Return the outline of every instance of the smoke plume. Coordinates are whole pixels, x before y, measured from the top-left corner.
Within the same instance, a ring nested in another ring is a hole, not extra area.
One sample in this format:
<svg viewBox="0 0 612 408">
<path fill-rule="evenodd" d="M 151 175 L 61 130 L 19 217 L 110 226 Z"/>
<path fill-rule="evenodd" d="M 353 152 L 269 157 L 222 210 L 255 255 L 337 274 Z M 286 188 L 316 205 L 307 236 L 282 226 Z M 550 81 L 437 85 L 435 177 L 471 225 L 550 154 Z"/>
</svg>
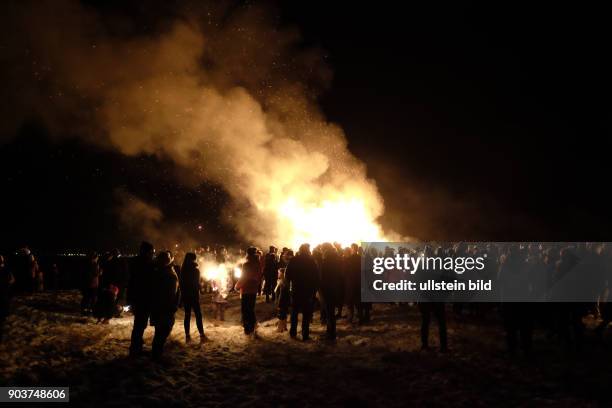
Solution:
<svg viewBox="0 0 612 408">
<path fill-rule="evenodd" d="M 3 107 L 13 121 L 3 121 L 2 137 L 14 134 L 14 127 L 29 116 L 41 117 L 55 134 L 84 138 L 89 142 L 131 156 L 146 154 L 172 160 L 191 175 L 190 183 L 208 180 L 222 185 L 231 197 L 231 219 L 240 235 L 255 243 L 293 244 L 291 226 L 279 215 L 295 202 L 303 212 L 315 211 L 336 200 L 356 200 L 364 206 L 356 211 L 374 224 L 370 235 L 382 236 L 376 221 L 383 212 L 383 203 L 374 183 L 366 177 L 365 168 L 349 151 L 343 129 L 326 121 L 316 104 L 316 96 L 329 83 L 331 75 L 320 50 L 302 49 L 298 32 L 291 28 L 279 28 L 272 14 L 262 8 L 248 5 L 237 7 L 210 5 L 187 6 L 147 27 L 136 27 L 111 13 L 102 14 L 75 1 L 15 2 L 3 19 L 2 67 L 6 85 Z M 162 214 L 141 202 L 135 208 L 132 203 L 126 214 L 146 213 L 151 228 L 162 221 Z"/>
</svg>

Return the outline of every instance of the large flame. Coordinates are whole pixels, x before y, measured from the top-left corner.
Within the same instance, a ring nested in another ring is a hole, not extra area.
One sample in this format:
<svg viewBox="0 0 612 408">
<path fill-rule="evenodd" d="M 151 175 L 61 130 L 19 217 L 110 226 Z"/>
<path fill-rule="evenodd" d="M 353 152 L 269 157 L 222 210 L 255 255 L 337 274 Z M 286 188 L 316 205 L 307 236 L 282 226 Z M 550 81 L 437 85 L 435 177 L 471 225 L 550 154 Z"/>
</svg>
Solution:
<svg viewBox="0 0 612 408">
<path fill-rule="evenodd" d="M 335 201 L 324 200 L 319 204 L 304 204 L 293 198 L 289 198 L 279 205 L 279 213 L 284 225 L 286 225 L 289 245 L 296 248 L 303 243 L 308 243 L 315 246 L 324 242 L 338 242 L 344 247 L 363 241 L 383 241 L 384 237 L 380 227 L 373 218 L 363 200 L 353 197 L 346 197 Z"/>
</svg>

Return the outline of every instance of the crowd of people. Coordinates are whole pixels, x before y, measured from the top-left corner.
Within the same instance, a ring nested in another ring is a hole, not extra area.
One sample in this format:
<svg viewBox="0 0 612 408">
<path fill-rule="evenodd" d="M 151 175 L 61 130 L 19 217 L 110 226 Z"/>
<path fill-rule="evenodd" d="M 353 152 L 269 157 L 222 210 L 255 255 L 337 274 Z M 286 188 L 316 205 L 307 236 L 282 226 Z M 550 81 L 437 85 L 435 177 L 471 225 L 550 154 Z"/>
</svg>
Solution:
<svg viewBox="0 0 612 408">
<path fill-rule="evenodd" d="M 585 329 L 583 318 L 590 312 L 602 318 L 595 332 L 601 336 L 612 319 L 612 308 L 607 303 L 608 283 L 612 281 L 612 248 L 603 244 L 479 244 L 457 243 L 443 246 L 429 244 L 399 249 L 413 254 L 424 253 L 453 256 L 477 256 L 486 254 L 488 261 L 482 277 L 493 276 L 502 279 L 510 272 L 515 280 L 525 279 L 534 288 L 548 285 L 580 261 L 598 276 L 600 292 L 594 302 L 540 303 L 531 302 L 467 303 L 456 299 L 418 302 L 421 319 L 421 343 L 423 349 L 429 349 L 429 334 L 432 315 L 438 321 L 440 352 L 448 349 L 446 326 L 447 309 L 459 314 L 485 315 L 496 308 L 501 314 L 507 337 L 507 348 L 513 355 L 520 347 L 526 355 L 530 354 L 534 328 L 538 325 L 578 349 L 582 346 Z M 291 338 L 297 338 L 299 321 L 301 316 L 301 340 L 310 340 L 310 327 L 315 311 L 320 310 L 320 323 L 326 326 L 325 341 L 336 341 L 336 319 L 346 318 L 349 323 L 368 324 L 373 304 L 361 301 L 361 257 L 371 256 L 356 244 L 345 248 L 336 243 L 325 243 L 312 248 L 307 244 L 301 245 L 295 254 L 292 249 L 270 246 L 267 254 L 255 247 L 249 247 L 239 260 L 240 277 L 228 272 L 229 291 L 240 292 L 242 323 L 245 335 L 257 337 L 256 304 L 259 295 L 267 303 L 272 302 L 277 312 L 277 331 L 287 332 Z M 143 335 L 149 324 L 155 328 L 151 356 L 157 360 L 162 356 L 165 343 L 175 323 L 175 313 L 181 305 L 184 309 L 185 341 L 191 342 L 190 327 L 192 311 L 201 342 L 206 342 L 200 299 L 201 293 L 219 290 L 219 284 L 206 280 L 197 261 L 209 257 L 222 264 L 228 260 L 227 250 L 222 247 L 185 253 L 180 267 L 170 251 L 156 252 L 152 243 L 143 242 L 136 257 L 124 257 L 116 250 L 102 256 L 92 253 L 88 258 L 82 284 L 81 312 L 96 317 L 99 323 L 105 323 L 130 307 L 134 317 L 129 356 L 137 357 L 143 353 Z M 0 256 L 0 330 L 9 311 L 10 294 L 16 292 L 30 292 L 43 289 L 37 284 L 39 269 L 34 256 L 28 251 L 20 251 L 9 269 L 4 257 Z M 213 294 L 213 300 L 217 306 L 226 304 L 225 297 Z M 223 316 L 223 309 L 216 309 Z"/>
</svg>

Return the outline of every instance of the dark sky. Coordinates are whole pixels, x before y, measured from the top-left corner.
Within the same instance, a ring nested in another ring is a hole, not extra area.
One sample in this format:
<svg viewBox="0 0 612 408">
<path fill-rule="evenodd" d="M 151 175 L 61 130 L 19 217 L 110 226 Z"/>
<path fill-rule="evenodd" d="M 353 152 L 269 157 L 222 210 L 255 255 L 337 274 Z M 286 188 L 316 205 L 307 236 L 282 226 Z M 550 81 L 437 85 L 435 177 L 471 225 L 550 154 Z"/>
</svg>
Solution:
<svg viewBox="0 0 612 408">
<path fill-rule="evenodd" d="M 280 25 L 296 25 L 303 34 L 303 47 L 321 47 L 335 75 L 330 87 L 319 99 L 326 117 L 345 128 L 351 151 L 368 165 L 368 174 L 376 180 L 388 206 L 383 225 L 423 239 L 482 240 L 609 240 L 612 223 L 607 192 L 610 178 L 610 67 L 609 56 L 610 29 L 605 19 L 606 13 L 586 5 L 537 4 L 448 4 L 352 3 L 307 1 L 280 3 L 278 12 Z M 0 248 L 8 249 L 26 243 L 40 249 L 107 247 L 132 243 L 114 217 L 112 189 L 119 185 L 159 205 L 168 217 L 188 229 L 201 222 L 220 241 L 231 241 L 231 232 L 217 221 L 225 194 L 214 186 L 203 186 L 198 193 L 173 184 L 171 165 L 146 157 L 129 159 L 74 142 L 50 143 L 42 123 L 27 123 L 12 143 L 0 146 L 3 213 Z M 112 2 L 102 12 L 125 13 L 138 24 L 157 17 L 149 8 Z M 150 169 L 166 168 L 167 179 Z"/>
</svg>

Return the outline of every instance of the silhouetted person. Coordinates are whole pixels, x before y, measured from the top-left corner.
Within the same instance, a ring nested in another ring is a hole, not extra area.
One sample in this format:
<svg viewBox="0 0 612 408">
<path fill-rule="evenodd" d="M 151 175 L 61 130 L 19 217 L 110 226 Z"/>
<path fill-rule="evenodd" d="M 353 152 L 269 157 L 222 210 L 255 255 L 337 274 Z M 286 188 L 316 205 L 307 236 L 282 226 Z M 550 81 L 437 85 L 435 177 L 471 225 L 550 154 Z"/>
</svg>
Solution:
<svg viewBox="0 0 612 408">
<path fill-rule="evenodd" d="M 278 316 L 277 331 L 282 332 L 287 331 L 287 317 L 291 302 L 290 288 L 286 278 L 286 266 L 293 256 L 293 251 L 286 248 L 284 248 L 281 258 L 283 267 L 279 268 L 276 291 L 278 298 Z"/>
<path fill-rule="evenodd" d="M 581 349 L 583 343 L 584 337 L 585 326 L 582 320 L 583 316 L 587 314 L 588 308 L 587 304 L 580 302 L 561 302 L 556 304 L 557 308 L 556 312 L 559 318 L 557 326 L 560 334 L 563 339 L 567 341 L 568 345 L 573 343 L 573 345 L 577 350 Z M 569 247 L 561 249 L 560 258 L 556 265 L 554 279 L 557 287 L 561 287 L 560 294 L 554 297 L 557 299 L 564 293 L 570 293 L 576 289 L 570 285 L 574 282 L 570 281 L 564 284 L 564 280 L 571 276 L 574 271 L 575 266 L 580 262 L 580 258 Z"/>
<path fill-rule="evenodd" d="M 244 333 L 247 335 L 254 333 L 256 324 L 255 306 L 257 294 L 261 285 L 262 274 L 260 261 L 255 247 L 251 247 L 247 249 L 246 262 L 242 264 L 242 274 L 236 285 L 236 289 L 240 291 L 241 297 L 241 310 Z"/>
<path fill-rule="evenodd" d="M 18 292 L 23 292 L 30 293 L 34 291 L 36 274 L 36 267 L 31 251 L 26 246 L 17 251 L 17 253 L 12 264 L 15 281 L 15 290 Z"/>
<path fill-rule="evenodd" d="M 99 290 L 98 299 L 93 309 L 93 315 L 98 319 L 97 323 L 108 324 L 110 320 L 117 312 L 117 301 L 119 292 L 119 288 L 115 285 L 109 284 Z"/>
<path fill-rule="evenodd" d="M 502 261 L 500 267 L 500 282 L 502 282 L 502 298 L 504 301 L 501 306 L 501 310 L 505 328 L 508 350 L 511 355 L 515 354 L 518 346 L 520 336 L 520 345 L 526 355 L 531 353 L 533 330 L 533 314 L 529 303 L 520 302 L 521 298 L 525 296 L 525 288 L 528 282 L 526 274 L 527 267 L 526 260 L 523 254 L 517 246 L 511 245 L 508 250 L 508 254 Z"/>
<path fill-rule="evenodd" d="M 153 245 L 147 242 L 142 242 L 138 256 L 134 257 L 131 261 L 130 266 L 130 275 L 127 296 L 127 300 L 131 307 L 134 317 L 133 329 L 131 335 L 130 356 L 136 356 L 142 352 L 143 340 L 143 334 L 149 322 L 151 314 L 152 288 L 152 283 L 154 272 L 154 264 L 153 260 L 155 251 Z"/>
<path fill-rule="evenodd" d="M 195 316 L 197 328 L 202 342 L 206 339 L 204 333 L 199 295 L 200 295 L 200 272 L 196 260 L 196 255 L 193 253 L 186 253 L 180 273 L 180 287 L 184 308 L 184 326 L 187 344 L 191 341 L 190 330 L 191 310 L 193 310 Z"/>
<path fill-rule="evenodd" d="M 429 348 L 429 329 L 431 321 L 431 315 L 433 314 L 438 324 L 440 347 L 440 351 L 444 352 L 447 351 L 447 335 L 445 309 L 445 303 L 441 302 L 421 302 L 419 305 L 419 309 L 421 313 L 421 347 L 425 350 Z"/>
<path fill-rule="evenodd" d="M 0 342 L 2 342 L 4 329 L 5 320 L 9 314 L 10 308 L 10 288 L 14 281 L 13 276 L 5 264 L 4 257 L 0 254 Z"/>
<path fill-rule="evenodd" d="M 96 253 L 92 253 L 89 258 L 89 261 L 86 267 L 85 274 L 82 284 L 82 293 L 81 310 L 83 314 L 91 314 L 96 303 L 97 299 L 99 285 L 100 269 L 98 262 L 98 256 Z"/>
<path fill-rule="evenodd" d="M 425 350 L 429 349 L 429 332 L 431 320 L 432 313 L 436 319 L 438 325 L 439 333 L 440 351 L 446 352 L 448 348 L 447 341 L 446 313 L 444 300 L 447 294 L 439 294 L 434 292 L 423 295 L 423 301 L 419 302 L 419 308 L 421 315 L 421 348 Z M 420 279 L 424 280 L 429 279 L 433 279 L 439 282 L 444 281 L 446 277 L 444 271 L 437 270 L 431 271 L 421 271 L 420 275 Z M 442 248 L 438 248 L 434 256 L 441 258 L 445 255 Z M 430 246 L 425 248 L 425 256 L 433 256 L 433 252 Z"/>
<path fill-rule="evenodd" d="M 160 253 L 156 259 L 152 282 L 151 323 L 155 328 L 152 349 L 152 355 L 153 359 L 158 359 L 162 356 L 165 343 L 175 323 L 175 314 L 178 307 L 179 297 L 179 280 L 172 263 L 173 262 L 172 253 L 165 251 Z"/>
<path fill-rule="evenodd" d="M 361 304 L 361 259 L 357 248 L 352 248 L 351 254 L 344 259 L 344 273 L 345 289 L 344 302 L 347 306 L 348 314 L 347 319 L 351 324 L 353 321 L 355 309 L 357 309 L 360 324 L 369 321 L 369 313 L 371 308 L 371 304 Z"/>
<path fill-rule="evenodd" d="M 320 269 L 320 293 L 323 295 L 327 327 L 326 330 L 326 340 L 332 341 L 336 339 L 336 316 L 335 312 L 337 307 L 341 305 L 343 301 L 344 284 L 343 273 L 343 265 L 341 256 L 331 244 L 327 243 L 323 245 L 323 256 Z"/>
<path fill-rule="evenodd" d="M 291 288 L 292 303 L 290 337 L 295 338 L 297 334 L 298 314 L 302 313 L 302 339 L 305 341 L 309 339 L 309 326 L 312 318 L 314 298 L 318 287 L 318 279 L 319 275 L 318 268 L 314 259 L 311 254 L 309 244 L 304 244 L 300 246 L 298 254 L 289 262 L 286 272 L 286 278 Z"/>
<path fill-rule="evenodd" d="M 276 286 L 278 275 L 278 265 L 277 248 L 273 246 L 269 246 L 269 253 L 265 255 L 263 273 L 265 281 L 264 290 L 265 297 L 266 303 L 270 302 L 270 296 L 274 303 L 276 297 L 274 290 Z"/>
<path fill-rule="evenodd" d="M 31 254 L 31 262 L 32 274 L 34 277 L 34 288 L 36 292 L 43 292 L 45 287 L 44 282 L 44 273 L 37 260 L 35 256 Z"/>
</svg>

